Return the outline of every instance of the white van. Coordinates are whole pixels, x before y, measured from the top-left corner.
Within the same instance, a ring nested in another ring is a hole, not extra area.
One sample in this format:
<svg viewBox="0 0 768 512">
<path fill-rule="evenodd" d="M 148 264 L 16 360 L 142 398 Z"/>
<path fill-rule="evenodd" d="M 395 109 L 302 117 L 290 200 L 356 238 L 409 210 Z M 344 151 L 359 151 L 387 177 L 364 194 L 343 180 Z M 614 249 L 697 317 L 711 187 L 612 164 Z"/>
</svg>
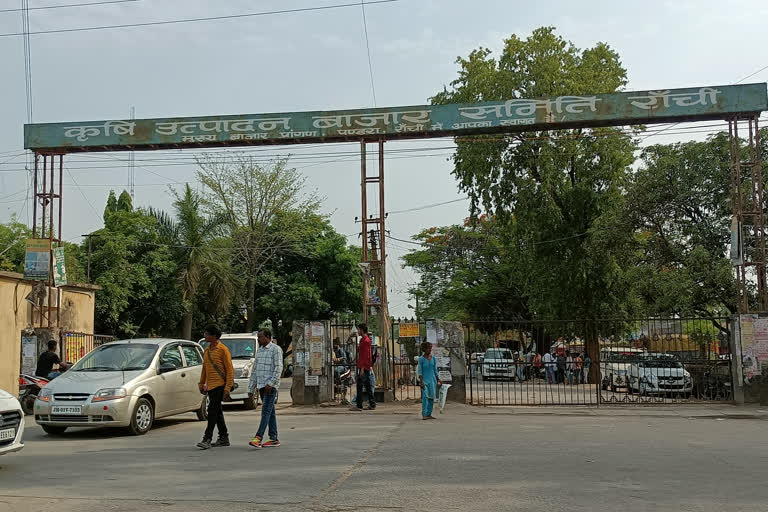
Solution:
<svg viewBox="0 0 768 512">
<path fill-rule="evenodd" d="M 234 380 L 237 384 L 237 388 L 231 392 L 231 402 L 242 401 L 247 409 L 255 409 L 257 405 L 257 398 L 251 399 L 248 398 L 248 389 L 250 377 L 255 361 L 255 356 L 258 349 L 257 333 L 231 333 L 222 335 L 220 340 L 229 350 L 231 354 L 234 371 Z M 199 342 L 203 349 L 208 345 L 203 337 Z"/>
<path fill-rule="evenodd" d="M 624 347 L 602 347 L 600 353 L 600 364 L 601 386 L 603 390 L 609 389 L 614 392 L 621 388 L 629 388 L 629 374 L 632 363 L 646 355 L 645 349 Z"/>
</svg>

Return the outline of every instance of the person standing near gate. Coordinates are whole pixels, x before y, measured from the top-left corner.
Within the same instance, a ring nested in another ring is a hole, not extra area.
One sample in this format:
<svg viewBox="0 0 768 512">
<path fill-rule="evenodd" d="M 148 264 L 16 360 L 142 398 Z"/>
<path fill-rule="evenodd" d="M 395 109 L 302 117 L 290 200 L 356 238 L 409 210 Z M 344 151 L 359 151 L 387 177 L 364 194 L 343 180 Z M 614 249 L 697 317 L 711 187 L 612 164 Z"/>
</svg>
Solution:
<svg viewBox="0 0 768 512">
<path fill-rule="evenodd" d="M 555 384 L 557 380 L 556 377 L 556 367 L 555 360 L 553 356 L 550 352 L 546 352 L 543 358 L 543 363 L 545 368 L 546 374 L 546 379 L 549 384 Z"/>
<path fill-rule="evenodd" d="M 275 409 L 283 366 L 283 352 L 279 345 L 271 342 L 271 330 L 263 329 L 258 332 L 257 338 L 259 346 L 255 359 L 255 367 L 249 382 L 249 398 L 253 398 L 257 389 L 262 401 L 261 420 L 256 435 L 248 444 L 254 448 L 271 447 L 279 447 L 281 443 L 278 439 L 278 432 Z M 262 442 L 263 436 L 268 427 L 269 442 Z"/>
<path fill-rule="evenodd" d="M 585 350 L 583 358 L 583 380 L 584 384 L 589 384 L 589 373 L 592 361 L 589 355 Z"/>
<path fill-rule="evenodd" d="M 372 362 L 372 343 L 368 333 L 368 326 L 364 323 L 358 324 L 358 333 L 360 340 L 358 349 L 357 372 L 357 392 L 355 404 L 350 410 L 361 411 L 363 407 L 362 400 L 362 394 L 364 390 L 368 393 L 369 408 L 373 411 L 376 407 L 374 389 L 371 384 Z"/>
<path fill-rule="evenodd" d="M 216 325 L 209 325 L 205 330 L 204 336 L 208 345 L 205 350 L 203 358 L 203 366 L 198 388 L 202 394 L 207 394 L 209 400 L 208 409 L 208 423 L 203 439 L 197 446 L 201 449 L 230 446 L 228 432 L 223 413 L 222 402 L 230 400 L 230 394 L 234 381 L 234 371 L 230 352 L 224 344 L 220 343 L 221 331 Z M 218 440 L 212 444 L 212 439 L 214 427 L 218 429 Z"/>
<path fill-rule="evenodd" d="M 432 344 L 426 341 L 421 344 L 423 355 L 419 358 L 418 365 L 418 375 L 422 396 L 422 420 L 436 419 L 432 414 L 434 402 L 437 397 L 438 389 L 441 383 L 438 377 L 437 363 L 435 359 L 432 355 Z"/>
</svg>

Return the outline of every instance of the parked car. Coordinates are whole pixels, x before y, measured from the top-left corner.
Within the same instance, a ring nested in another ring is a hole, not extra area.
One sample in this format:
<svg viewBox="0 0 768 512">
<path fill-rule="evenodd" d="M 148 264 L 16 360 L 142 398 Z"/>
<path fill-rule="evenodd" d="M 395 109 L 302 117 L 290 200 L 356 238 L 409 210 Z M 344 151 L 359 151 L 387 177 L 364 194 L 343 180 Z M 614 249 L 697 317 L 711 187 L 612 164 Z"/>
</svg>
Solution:
<svg viewBox="0 0 768 512">
<path fill-rule="evenodd" d="M 615 393 L 619 388 L 625 388 L 629 389 L 629 383 L 628 379 L 631 364 L 646 353 L 645 349 L 622 347 L 601 348 L 600 357 L 601 386 L 604 390 L 609 389 Z"/>
<path fill-rule="evenodd" d="M 669 354 L 651 353 L 631 363 L 629 379 L 631 388 L 642 395 L 675 393 L 689 397 L 694 389 L 690 373 L 684 369 L 683 365 L 677 357 Z"/>
<path fill-rule="evenodd" d="M 481 373 L 483 381 L 492 378 L 502 378 L 512 380 L 515 376 L 515 369 L 512 351 L 508 349 L 496 348 L 488 348 L 483 356 Z"/>
<path fill-rule="evenodd" d="M 223 334 L 220 340 L 229 350 L 231 354 L 237 388 L 232 390 L 230 403 L 235 402 L 242 401 L 247 409 L 255 409 L 257 405 L 257 398 L 249 399 L 248 394 L 249 380 L 254 366 L 256 353 L 258 349 L 258 343 L 256 334 L 236 334 Z M 207 343 L 203 338 L 199 342 L 203 349 L 207 348 Z"/>
<path fill-rule="evenodd" d="M 22 441 L 25 423 L 24 413 L 20 404 L 16 397 L 9 393 L 0 389 L 0 455 L 18 451 L 24 448 L 23 439 Z"/>
<path fill-rule="evenodd" d="M 71 427 L 126 427 L 133 435 L 142 435 L 150 430 L 155 419 L 195 411 L 200 421 L 207 418 L 206 399 L 199 393 L 198 384 L 202 370 L 203 352 L 199 344 L 188 341 L 168 339 L 138 339 L 111 342 L 98 347 L 81 359 L 70 369 L 42 388 L 35 404 L 35 419 L 49 435 L 61 434 Z"/>
</svg>

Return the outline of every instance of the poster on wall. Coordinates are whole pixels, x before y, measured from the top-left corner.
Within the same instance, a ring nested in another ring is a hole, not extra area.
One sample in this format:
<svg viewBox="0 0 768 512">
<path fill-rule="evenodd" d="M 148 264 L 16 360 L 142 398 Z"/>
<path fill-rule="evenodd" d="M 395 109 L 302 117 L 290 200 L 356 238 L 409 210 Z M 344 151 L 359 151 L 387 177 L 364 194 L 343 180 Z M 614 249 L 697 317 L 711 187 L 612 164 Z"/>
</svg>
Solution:
<svg viewBox="0 0 768 512">
<path fill-rule="evenodd" d="M 740 319 L 742 352 L 742 357 L 744 373 L 747 380 L 749 380 L 756 376 L 761 375 L 761 367 L 756 344 L 756 334 L 755 332 L 757 315 L 741 315 Z M 762 329 L 765 327 L 762 323 L 758 326 Z"/>
<path fill-rule="evenodd" d="M 28 239 L 26 243 L 26 247 L 24 271 L 24 278 L 31 280 L 48 280 L 50 271 L 51 245 L 50 239 Z"/>
<path fill-rule="evenodd" d="M 756 318 L 754 321 L 754 351 L 761 364 L 768 364 L 768 318 Z"/>
<path fill-rule="evenodd" d="M 36 370 L 36 364 L 38 356 L 37 340 L 37 336 L 22 336 L 21 340 L 22 342 L 22 350 L 21 373 L 26 374 L 34 375 Z"/>
<path fill-rule="evenodd" d="M 67 278 L 65 262 L 65 251 L 64 247 L 58 247 L 53 250 L 54 263 L 53 268 L 54 285 L 58 287 L 67 285 Z"/>
</svg>

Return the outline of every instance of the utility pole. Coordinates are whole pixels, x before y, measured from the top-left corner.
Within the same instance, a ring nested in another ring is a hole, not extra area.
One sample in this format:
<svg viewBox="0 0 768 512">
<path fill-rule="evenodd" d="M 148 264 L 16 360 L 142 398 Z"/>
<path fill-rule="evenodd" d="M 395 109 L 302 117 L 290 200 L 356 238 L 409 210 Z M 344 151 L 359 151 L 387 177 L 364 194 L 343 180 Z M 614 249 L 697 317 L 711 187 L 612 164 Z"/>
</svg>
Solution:
<svg viewBox="0 0 768 512">
<path fill-rule="evenodd" d="M 95 235 L 91 234 L 84 234 L 83 237 L 87 238 L 88 242 L 87 265 L 87 283 L 91 284 L 91 258 L 92 250 L 91 237 Z"/>
<path fill-rule="evenodd" d="M 384 179 L 384 140 L 378 140 L 378 173 L 372 176 L 368 174 L 367 164 L 366 141 L 361 139 L 361 173 L 362 239 L 363 301 L 363 321 L 367 323 L 370 312 L 376 311 L 381 361 L 381 375 L 377 377 L 377 383 L 382 383 L 382 387 L 388 387 L 390 383 L 390 346 L 390 331 L 391 327 L 388 309 L 386 270 L 386 242 Z M 378 212 L 368 214 L 368 185 L 378 189 Z M 369 286 L 372 277 L 377 294 L 375 298 L 370 297 Z"/>
</svg>

